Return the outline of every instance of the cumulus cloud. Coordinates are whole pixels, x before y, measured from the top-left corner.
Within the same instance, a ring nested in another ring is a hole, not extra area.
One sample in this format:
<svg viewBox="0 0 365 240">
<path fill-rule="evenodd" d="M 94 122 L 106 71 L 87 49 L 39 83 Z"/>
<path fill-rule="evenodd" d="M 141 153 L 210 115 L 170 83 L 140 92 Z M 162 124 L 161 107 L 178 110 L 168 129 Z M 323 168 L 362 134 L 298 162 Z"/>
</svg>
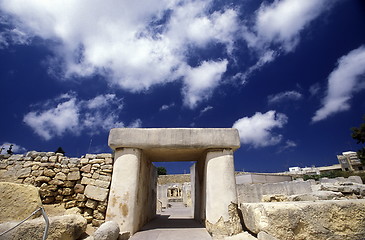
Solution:
<svg viewBox="0 0 365 240">
<path fill-rule="evenodd" d="M 187 106 L 192 107 L 202 100 L 209 97 L 197 95 L 213 90 L 217 85 L 204 87 L 201 83 L 192 83 L 200 80 L 193 77 L 195 66 L 189 66 L 187 56 L 190 50 L 196 48 L 204 48 L 213 43 L 222 43 L 228 52 L 232 51 L 238 24 L 237 13 L 235 9 L 227 7 L 212 12 L 212 0 L 201 0 L 193 1 L 143 0 L 130 2 L 113 0 L 109 0 L 101 2 L 93 0 L 89 1 L 81 0 L 68 1 L 66 5 L 63 1 L 11 0 L 0 1 L 0 7 L 2 11 L 11 17 L 14 30 L 24 33 L 29 37 L 36 36 L 58 45 L 50 45 L 57 57 L 48 61 L 57 62 L 56 67 L 63 66 L 64 77 L 88 77 L 97 74 L 102 75 L 112 84 L 133 92 L 146 90 L 154 85 L 184 79 L 188 86 L 188 90 L 182 92 L 187 100 Z M 6 43 L 6 39 L 0 37 L 0 42 Z M 201 85 L 197 90 L 193 85 Z M 57 69 L 49 72 L 57 73 Z"/>
<path fill-rule="evenodd" d="M 200 102 L 209 98 L 210 98 L 214 88 L 218 86 L 223 75 L 227 68 L 228 61 L 226 59 L 217 62 L 211 61 L 204 61 L 200 66 L 193 68 L 188 68 L 186 77 L 184 80 L 185 85 L 183 89 L 184 96 L 184 105 L 185 105 L 192 109 L 196 107 Z"/>
<path fill-rule="evenodd" d="M 362 90 L 365 86 L 365 76 L 365 46 L 363 45 L 358 48 L 350 52 L 346 55 L 342 57 L 338 60 L 337 66 L 330 74 L 328 78 L 328 84 L 327 91 L 326 95 L 322 101 L 322 107 L 316 111 L 315 115 L 312 119 L 312 122 L 317 122 L 323 120 L 336 113 L 348 110 L 351 107 L 349 102 L 355 92 Z"/>
<path fill-rule="evenodd" d="M 280 153 L 291 149 L 297 147 L 297 143 L 291 140 L 287 140 L 285 143 L 285 145 L 281 147 L 278 151 L 278 153 Z"/>
<path fill-rule="evenodd" d="M 28 150 L 27 149 L 17 144 L 8 142 L 5 142 L 0 145 L 1 147 L 2 148 L 3 148 L 1 152 L 0 153 L 0 154 L 4 154 L 8 153 L 6 152 L 10 147 L 12 144 L 12 152 L 15 153 L 19 153 L 17 154 L 24 153 Z"/>
<path fill-rule="evenodd" d="M 285 91 L 287 92 L 283 92 L 273 95 L 269 95 L 268 98 L 268 103 L 271 104 L 279 103 L 280 102 L 289 100 L 293 101 L 294 100 L 299 100 L 303 97 L 302 94 L 296 91 Z"/>
<path fill-rule="evenodd" d="M 266 2 L 263 2 L 257 11 L 253 22 L 249 22 L 252 27 L 248 25 L 242 27 L 241 32 L 243 38 L 247 42 L 247 46 L 257 52 L 257 60 L 255 64 L 247 69 L 243 74 L 242 81 L 243 82 L 254 72 L 259 70 L 267 64 L 273 61 L 280 55 L 293 51 L 300 41 L 300 35 L 310 24 L 333 5 L 337 1 L 325 0 L 320 1 L 316 0 L 308 0 L 304 1 L 300 0 L 276 0 L 270 4 Z"/>
<path fill-rule="evenodd" d="M 269 146 L 274 145 L 280 143 L 282 139 L 282 135 L 278 134 L 273 131 L 276 128 L 281 128 L 287 123 L 288 119 L 286 115 L 281 113 L 275 113 L 277 112 L 272 110 L 265 113 L 256 112 L 252 117 L 244 117 L 238 120 L 233 124 L 233 128 L 238 129 L 240 137 L 241 143 L 251 145 L 256 148 Z"/>
<path fill-rule="evenodd" d="M 125 124 L 119 120 L 119 114 L 123 106 L 123 101 L 114 94 L 108 94 L 96 96 L 95 98 L 87 100 L 81 100 L 73 93 L 67 93 L 60 96 L 41 105 L 40 109 L 27 113 L 22 120 L 35 131 L 34 132 L 46 140 L 62 136 L 67 133 L 77 135 L 86 130 L 92 134 L 97 134 L 102 130 L 107 131 L 115 127 L 124 127 Z M 139 119 L 130 124 L 133 126 L 141 126 L 141 122 Z"/>
</svg>

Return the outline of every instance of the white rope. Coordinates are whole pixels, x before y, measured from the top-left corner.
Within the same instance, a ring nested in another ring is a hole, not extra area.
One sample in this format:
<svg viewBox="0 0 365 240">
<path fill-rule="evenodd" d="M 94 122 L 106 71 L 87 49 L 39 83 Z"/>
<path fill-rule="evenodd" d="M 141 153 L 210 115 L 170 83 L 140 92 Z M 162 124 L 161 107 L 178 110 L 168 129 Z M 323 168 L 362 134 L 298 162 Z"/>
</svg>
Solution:
<svg viewBox="0 0 365 240">
<path fill-rule="evenodd" d="M 43 207 L 40 207 L 31 214 L 26 218 L 11 228 L 2 233 L 0 233 L 0 236 L 2 236 L 14 229 L 26 221 L 31 217 L 37 213 L 38 211 L 42 211 L 41 212 L 45 220 L 46 224 L 42 240 L 46 240 L 48 235 L 49 224 L 49 220 L 47 215 Z"/>
</svg>

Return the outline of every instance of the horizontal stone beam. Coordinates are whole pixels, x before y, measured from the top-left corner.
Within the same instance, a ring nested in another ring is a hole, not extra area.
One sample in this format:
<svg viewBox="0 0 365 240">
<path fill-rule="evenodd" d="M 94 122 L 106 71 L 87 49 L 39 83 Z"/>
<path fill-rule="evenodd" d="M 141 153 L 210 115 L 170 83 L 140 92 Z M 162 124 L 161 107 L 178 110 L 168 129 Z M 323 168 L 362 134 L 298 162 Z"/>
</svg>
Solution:
<svg viewBox="0 0 365 240">
<path fill-rule="evenodd" d="M 189 149 L 193 148 L 198 149 L 225 148 L 236 150 L 240 147 L 240 141 L 237 129 L 229 128 L 115 128 L 110 131 L 108 143 L 112 149 L 123 148 L 130 147 L 128 148 L 151 149 L 157 148 L 164 149 Z"/>
</svg>

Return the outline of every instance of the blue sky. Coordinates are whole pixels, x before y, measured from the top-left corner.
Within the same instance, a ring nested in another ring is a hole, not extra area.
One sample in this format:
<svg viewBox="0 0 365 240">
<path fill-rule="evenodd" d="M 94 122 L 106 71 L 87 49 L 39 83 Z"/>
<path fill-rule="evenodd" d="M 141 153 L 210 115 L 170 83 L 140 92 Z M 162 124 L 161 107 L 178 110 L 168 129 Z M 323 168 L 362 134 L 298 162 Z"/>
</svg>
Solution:
<svg viewBox="0 0 365 240">
<path fill-rule="evenodd" d="M 68 156 L 78 157 L 87 153 L 109 152 L 107 141 L 109 130 L 114 127 L 168 128 L 173 127 L 235 127 L 240 131 L 241 148 L 234 153 L 236 170 L 263 172 L 284 171 L 293 166 L 319 166 L 337 163 L 336 154 L 360 148 L 352 138 L 350 128 L 361 124 L 365 109 L 365 2 L 360 0 L 284 0 L 268 1 L 246 0 L 237 1 L 187 0 L 96 1 L 92 0 L 45 1 L 33 0 L 0 0 L 0 73 L 2 97 L 0 125 L 0 142 L 6 149 L 10 142 L 19 153 L 29 150 L 54 151 L 61 145 Z M 188 172 L 189 163 L 162 163 L 170 173 Z"/>
</svg>

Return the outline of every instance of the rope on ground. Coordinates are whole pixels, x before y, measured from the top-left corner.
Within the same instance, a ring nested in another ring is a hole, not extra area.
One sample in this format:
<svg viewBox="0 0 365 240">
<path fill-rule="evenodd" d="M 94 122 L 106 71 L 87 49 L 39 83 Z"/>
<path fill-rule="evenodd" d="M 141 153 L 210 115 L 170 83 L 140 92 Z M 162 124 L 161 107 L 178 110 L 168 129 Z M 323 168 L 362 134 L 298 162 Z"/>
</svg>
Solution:
<svg viewBox="0 0 365 240">
<path fill-rule="evenodd" d="M 45 229 L 44 231 L 42 240 L 46 240 L 48 236 L 49 224 L 49 220 L 47 215 L 43 207 L 41 207 L 37 209 L 26 218 L 11 228 L 2 233 L 0 233 L 0 236 L 2 236 L 11 231 L 17 227 L 19 226 L 30 218 L 34 215 L 39 211 L 41 211 L 41 212 L 46 224 Z"/>
</svg>

